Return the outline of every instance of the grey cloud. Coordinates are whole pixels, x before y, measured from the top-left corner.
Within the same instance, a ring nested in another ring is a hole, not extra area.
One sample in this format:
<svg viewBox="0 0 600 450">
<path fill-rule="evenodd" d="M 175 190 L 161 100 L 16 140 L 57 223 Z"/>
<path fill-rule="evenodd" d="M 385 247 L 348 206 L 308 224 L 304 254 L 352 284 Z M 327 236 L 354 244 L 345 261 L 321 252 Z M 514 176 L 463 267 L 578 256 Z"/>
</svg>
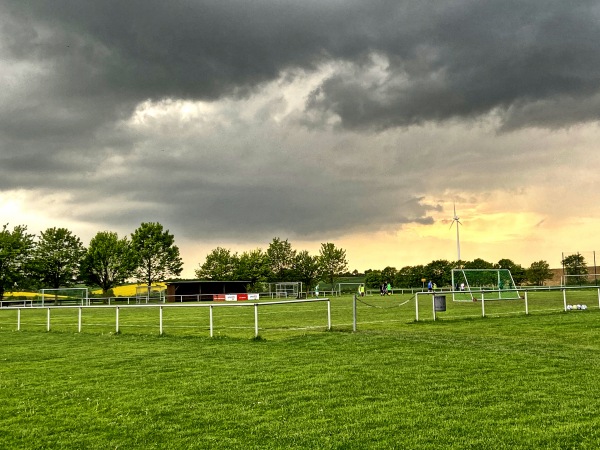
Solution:
<svg viewBox="0 0 600 450">
<path fill-rule="evenodd" d="M 430 123 L 457 123 L 496 114 L 502 131 L 528 127 L 561 127 L 598 119 L 600 54 L 596 49 L 600 36 L 598 1 L 530 0 L 371 1 L 179 0 L 104 0 L 0 0 L 0 56 L 5 66 L 0 76 L 0 181 L 1 190 L 26 189 L 45 194 L 69 190 L 70 207 L 64 213 L 81 220 L 136 227 L 140 220 L 177 221 L 188 236 L 259 236 L 264 240 L 284 229 L 302 237 L 386 228 L 409 222 L 432 223 L 428 213 L 439 208 L 422 200 L 423 191 L 509 185 L 514 178 L 489 175 L 489 167 L 510 172 L 518 155 L 489 145 L 438 142 L 424 136 Z M 251 100 L 276 80 L 293 84 L 295 75 L 322 71 L 330 73 L 307 99 L 303 111 L 293 111 L 279 126 L 269 119 L 286 109 L 276 94 L 249 119 L 228 110 L 211 123 L 166 124 L 159 119 L 145 129 L 128 129 L 127 120 L 141 102 L 178 99 L 214 102 Z M 416 135 L 417 142 L 390 134 L 407 130 Z M 325 123 L 338 123 L 341 129 L 330 130 Z"/>
<path fill-rule="evenodd" d="M 5 47 L 13 58 L 45 62 L 55 77 L 47 79 L 51 88 L 68 96 L 91 98 L 109 93 L 123 106 L 148 98 L 157 99 L 169 97 L 213 100 L 226 96 L 244 96 L 290 69 L 313 70 L 326 61 L 345 61 L 354 66 L 354 73 L 334 73 L 308 102 L 306 107 L 339 116 L 343 127 L 380 129 L 458 118 L 472 118 L 499 109 L 513 128 L 530 124 L 518 114 L 531 103 L 564 97 L 583 99 L 599 91 L 600 57 L 595 47 L 600 38 L 600 16 L 597 1 L 588 0 L 573 4 L 562 1 L 503 1 L 393 2 L 389 0 L 330 2 L 222 1 L 90 1 L 70 0 L 14 2 L 5 2 L 4 11 L 11 17 L 5 21 L 3 35 L 9 38 Z M 361 74 L 372 65 L 371 55 L 381 55 L 390 63 L 378 83 L 363 79 Z M 562 117 L 564 123 L 597 119 L 596 113 Z"/>
</svg>

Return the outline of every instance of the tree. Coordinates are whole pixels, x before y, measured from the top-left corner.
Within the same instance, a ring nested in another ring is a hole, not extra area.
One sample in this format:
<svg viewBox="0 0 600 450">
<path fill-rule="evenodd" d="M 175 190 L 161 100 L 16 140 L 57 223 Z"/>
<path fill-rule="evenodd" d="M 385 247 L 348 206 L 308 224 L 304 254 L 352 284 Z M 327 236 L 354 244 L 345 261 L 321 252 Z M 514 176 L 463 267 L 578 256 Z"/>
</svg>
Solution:
<svg viewBox="0 0 600 450">
<path fill-rule="evenodd" d="M 423 265 L 418 265 L 416 266 L 406 266 L 401 268 L 396 277 L 395 285 L 399 287 L 406 288 L 422 287 L 425 283 L 421 280 L 425 277 L 425 269 Z"/>
<path fill-rule="evenodd" d="M 375 289 L 376 288 L 378 289 L 383 281 L 382 274 L 381 270 L 375 270 L 369 269 L 365 271 L 365 286 Z M 393 285 L 397 285 L 396 281 Z"/>
<path fill-rule="evenodd" d="M 8 230 L 8 224 L 5 224 L 0 233 L 0 300 L 2 300 L 6 291 L 11 290 L 16 286 L 22 284 L 25 279 L 27 263 L 34 245 L 34 235 L 26 233 L 27 227 L 24 225 L 18 225 L 14 227 L 12 232 Z"/>
<path fill-rule="evenodd" d="M 195 272 L 197 278 L 202 279 L 224 281 L 230 281 L 234 280 L 239 258 L 238 258 L 237 254 L 232 254 L 231 250 L 220 247 L 217 247 L 210 252 L 206 257 L 205 262 Z"/>
<path fill-rule="evenodd" d="M 306 249 L 297 253 L 294 258 L 293 267 L 294 276 L 305 285 L 307 290 L 308 291 L 321 276 L 319 260 L 318 256 L 311 256 Z"/>
<path fill-rule="evenodd" d="M 543 286 L 545 281 L 553 278 L 553 272 L 549 269 L 549 265 L 545 260 L 541 260 L 531 264 L 531 265 L 526 271 L 527 280 L 532 284 L 539 286 Z"/>
<path fill-rule="evenodd" d="M 492 269 L 494 268 L 494 264 L 486 261 L 480 258 L 476 258 L 475 260 L 468 262 L 464 263 L 463 266 L 464 269 Z"/>
<path fill-rule="evenodd" d="M 333 243 L 322 243 L 321 245 L 319 257 L 319 264 L 323 274 L 329 283 L 333 286 L 336 277 L 348 270 L 347 269 L 346 250 L 336 248 Z"/>
<path fill-rule="evenodd" d="M 269 262 L 273 281 L 286 281 L 288 277 L 290 269 L 293 267 L 294 259 L 296 254 L 288 240 L 283 241 L 277 237 L 270 243 L 266 252 Z"/>
<path fill-rule="evenodd" d="M 237 261 L 237 266 L 235 269 L 235 279 L 242 281 L 250 281 L 249 291 L 253 290 L 258 283 L 267 281 L 270 273 L 269 261 L 267 255 L 260 249 L 258 248 L 254 250 L 242 253 Z"/>
<path fill-rule="evenodd" d="M 525 281 L 526 277 L 525 269 L 520 265 L 515 263 L 509 259 L 500 259 L 496 265 L 496 268 L 501 269 L 508 269 L 511 273 L 513 279 L 516 285 L 521 285 Z"/>
<path fill-rule="evenodd" d="M 133 269 L 130 244 L 126 237 L 119 239 L 117 233 L 106 231 L 97 233 L 90 242 L 89 247 L 83 259 L 81 267 L 81 272 L 82 278 L 90 284 L 98 286 L 102 288 L 103 294 L 105 294 L 111 289 L 123 283 L 126 279 L 132 275 Z"/>
<path fill-rule="evenodd" d="M 424 278 L 430 280 L 438 286 L 451 286 L 452 282 L 452 271 L 454 264 L 446 260 L 436 260 L 431 262 L 424 267 Z"/>
<path fill-rule="evenodd" d="M 140 282 L 144 282 L 147 286 L 149 296 L 152 284 L 163 280 L 173 275 L 179 275 L 183 268 L 183 262 L 180 256 L 179 248 L 174 243 L 174 236 L 167 230 L 163 231 L 163 226 L 159 223 L 148 222 L 150 223 L 142 223 L 139 228 L 132 233 L 131 244 L 132 257 L 134 270 L 133 274 L 137 277 Z"/>
<path fill-rule="evenodd" d="M 565 271 L 565 275 L 570 275 L 566 278 L 567 282 L 564 284 L 577 284 L 579 285 L 587 283 L 588 271 L 586 263 L 584 256 L 579 253 L 575 253 L 577 254 L 570 255 L 566 257 L 562 260 L 562 264 Z"/>
<path fill-rule="evenodd" d="M 45 231 L 42 231 L 33 253 L 32 269 L 41 283 L 45 286 L 50 286 L 55 289 L 71 286 L 78 281 L 79 272 L 79 268 L 86 251 L 80 239 L 71 232 L 65 228 L 49 228 Z"/>
<path fill-rule="evenodd" d="M 381 272 L 381 282 L 386 283 L 394 283 L 394 281 L 397 275 L 397 269 L 394 267 L 386 266 Z"/>
</svg>

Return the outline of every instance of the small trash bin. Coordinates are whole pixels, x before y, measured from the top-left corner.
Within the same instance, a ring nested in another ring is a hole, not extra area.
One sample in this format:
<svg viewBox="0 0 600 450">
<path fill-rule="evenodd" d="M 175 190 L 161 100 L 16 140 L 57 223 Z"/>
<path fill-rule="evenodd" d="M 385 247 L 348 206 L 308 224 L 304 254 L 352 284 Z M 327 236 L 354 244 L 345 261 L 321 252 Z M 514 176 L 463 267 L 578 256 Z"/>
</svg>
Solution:
<svg viewBox="0 0 600 450">
<path fill-rule="evenodd" d="M 446 311 L 446 296 L 444 295 L 435 295 L 434 298 L 434 309 L 436 312 L 441 311 Z"/>
</svg>

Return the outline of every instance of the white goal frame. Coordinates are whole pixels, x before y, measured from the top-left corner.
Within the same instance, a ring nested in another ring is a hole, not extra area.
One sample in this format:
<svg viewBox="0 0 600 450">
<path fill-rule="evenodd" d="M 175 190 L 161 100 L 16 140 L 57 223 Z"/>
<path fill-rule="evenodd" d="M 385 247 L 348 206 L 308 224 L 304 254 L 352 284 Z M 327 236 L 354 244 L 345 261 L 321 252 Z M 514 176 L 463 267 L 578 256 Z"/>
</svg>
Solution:
<svg viewBox="0 0 600 450">
<path fill-rule="evenodd" d="M 78 301 L 81 300 L 81 306 L 90 306 L 89 292 L 88 288 L 45 288 L 39 290 L 39 294 L 41 298 L 41 306 L 44 306 L 45 300 L 46 297 L 50 297 L 49 293 L 52 293 L 52 298 L 58 298 L 59 293 L 63 293 L 67 291 L 75 291 L 85 295 L 77 295 Z"/>
<path fill-rule="evenodd" d="M 275 282 L 275 294 L 276 298 L 294 298 L 299 299 L 303 292 L 303 282 Z"/>
<path fill-rule="evenodd" d="M 166 289 L 164 286 L 154 285 L 150 286 L 150 292 L 147 285 L 136 285 L 136 303 L 143 303 L 141 302 L 149 303 L 151 299 L 158 299 L 158 302 L 165 303 L 166 299 Z M 157 295 L 151 295 L 153 294 L 159 294 Z"/>
<path fill-rule="evenodd" d="M 600 279 L 600 273 L 588 273 L 582 274 L 577 275 L 573 274 L 561 275 L 561 286 L 580 286 L 577 283 L 573 284 L 568 284 L 567 282 L 569 278 L 575 279 L 580 278 L 584 280 L 584 284 L 588 284 L 586 285 L 592 286 L 596 285 Z"/>
<path fill-rule="evenodd" d="M 500 300 L 519 299 L 521 298 L 511 273 L 509 269 L 452 269 L 452 293 L 453 301 L 459 302 L 472 301 L 476 298 L 475 294 L 485 293 L 485 300 Z M 492 274 L 496 272 L 495 284 L 475 287 L 469 283 L 468 273 L 483 273 L 485 272 Z M 502 286 L 502 279 L 501 274 L 508 278 L 510 286 Z M 458 273 L 463 275 L 459 279 L 454 275 Z M 460 289 L 456 289 L 457 283 L 461 283 Z M 464 279 L 464 291 L 462 284 Z"/>
</svg>

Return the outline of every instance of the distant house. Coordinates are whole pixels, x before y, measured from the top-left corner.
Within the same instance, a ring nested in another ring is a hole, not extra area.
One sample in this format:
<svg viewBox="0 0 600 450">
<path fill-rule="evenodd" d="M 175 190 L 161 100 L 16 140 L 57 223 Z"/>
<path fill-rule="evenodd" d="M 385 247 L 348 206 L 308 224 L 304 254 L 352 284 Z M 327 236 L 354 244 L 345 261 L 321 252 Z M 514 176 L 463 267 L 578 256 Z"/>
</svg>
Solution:
<svg viewBox="0 0 600 450">
<path fill-rule="evenodd" d="M 201 281 L 194 280 L 190 281 L 175 281 L 166 283 L 166 302 L 202 301 L 225 300 L 227 295 L 241 294 L 247 294 L 247 285 L 251 283 L 248 281 Z M 245 299 L 243 295 L 239 299 Z"/>
</svg>

